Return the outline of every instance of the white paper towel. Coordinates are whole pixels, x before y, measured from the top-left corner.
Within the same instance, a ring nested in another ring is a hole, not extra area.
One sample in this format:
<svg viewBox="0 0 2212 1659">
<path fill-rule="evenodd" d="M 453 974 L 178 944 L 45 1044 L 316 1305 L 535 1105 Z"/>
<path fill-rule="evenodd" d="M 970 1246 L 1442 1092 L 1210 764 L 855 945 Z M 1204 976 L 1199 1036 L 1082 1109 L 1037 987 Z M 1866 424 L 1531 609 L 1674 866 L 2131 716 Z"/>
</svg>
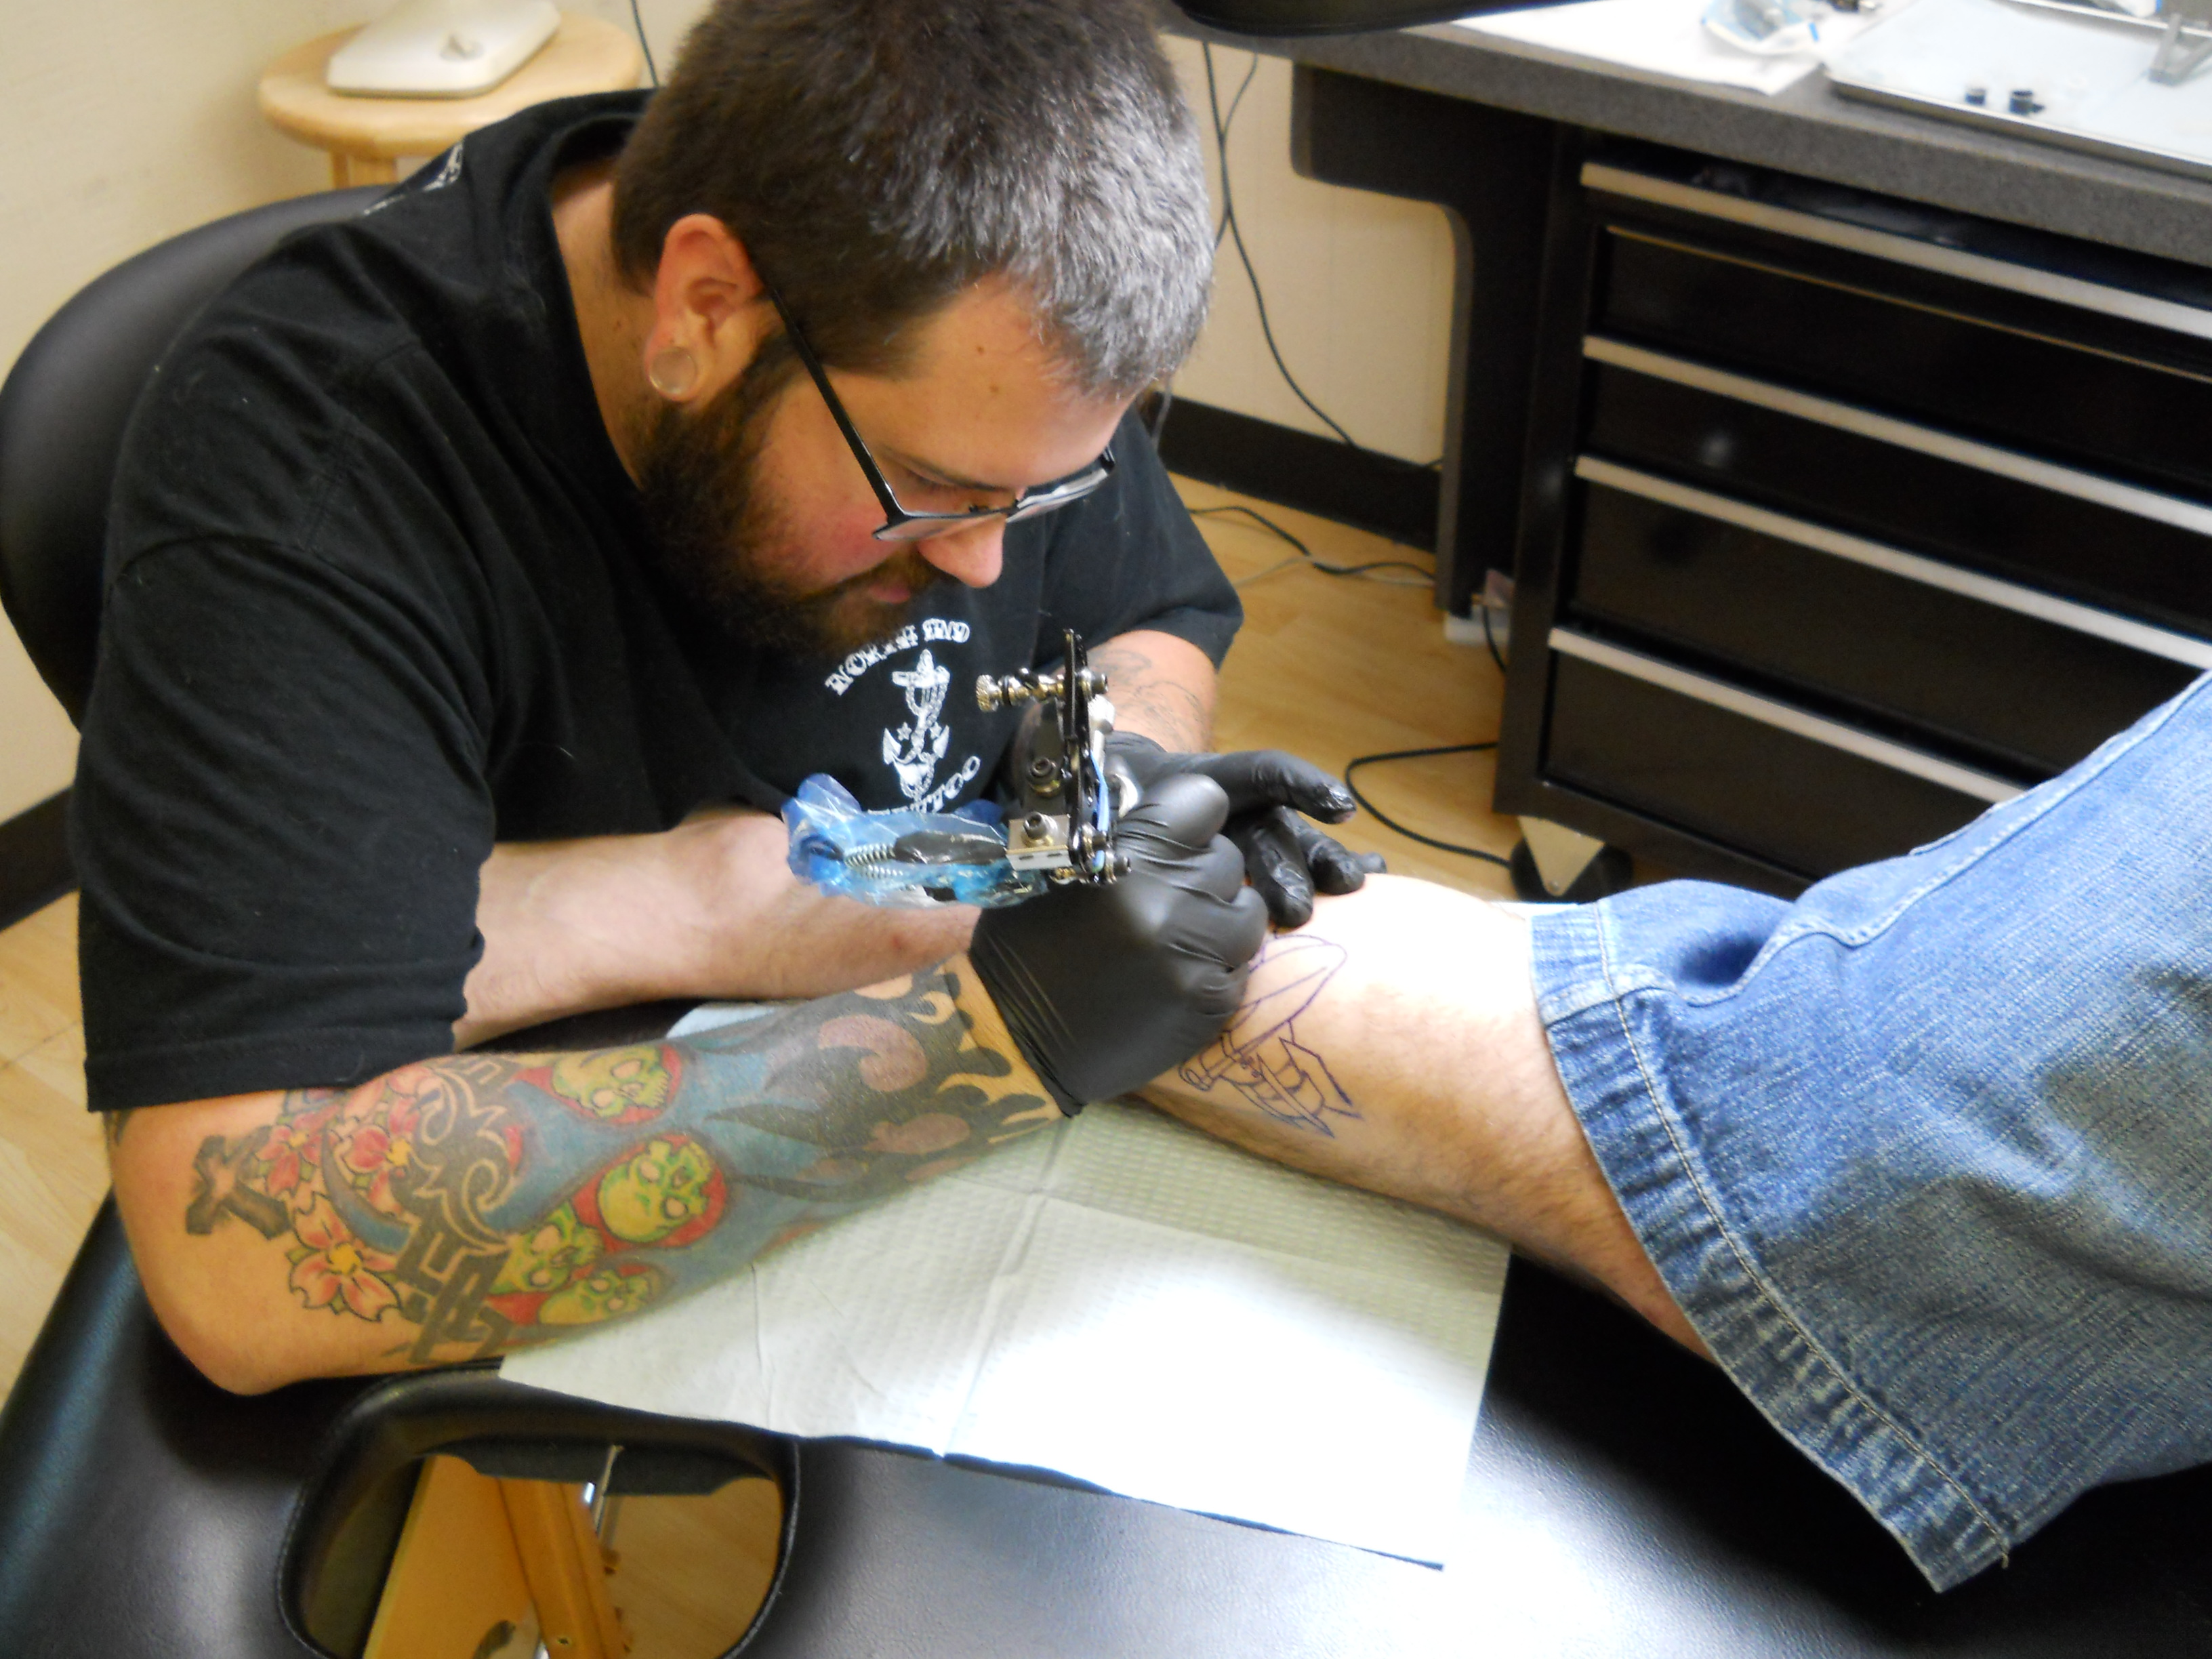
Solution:
<svg viewBox="0 0 2212 1659">
<path fill-rule="evenodd" d="M 1709 0 L 1579 0 L 1579 3 L 1481 14 L 1459 21 L 1459 27 L 1680 78 L 1734 86 L 1769 94 L 1784 90 L 1821 65 L 1824 52 L 1848 41 L 1876 20 L 1875 9 L 1822 16 L 1818 43 L 1808 51 L 1768 57 L 1741 51 L 1722 41 L 1704 27 L 1701 19 Z M 1910 0 L 1887 0 L 1879 15 L 1892 15 Z"/>
<path fill-rule="evenodd" d="M 1492 1240 L 1429 1213 L 1265 1164 L 1140 1108 L 1104 1104 L 964 1170 L 799 1240 L 741 1275 L 645 1316 L 508 1358 L 502 1373 L 516 1381 L 645 1410 L 743 1422 L 781 1433 L 850 1437 L 1060 1472 L 1121 1493 L 1437 1563 L 1452 1533 L 1498 1311 L 1507 1252 Z"/>
</svg>

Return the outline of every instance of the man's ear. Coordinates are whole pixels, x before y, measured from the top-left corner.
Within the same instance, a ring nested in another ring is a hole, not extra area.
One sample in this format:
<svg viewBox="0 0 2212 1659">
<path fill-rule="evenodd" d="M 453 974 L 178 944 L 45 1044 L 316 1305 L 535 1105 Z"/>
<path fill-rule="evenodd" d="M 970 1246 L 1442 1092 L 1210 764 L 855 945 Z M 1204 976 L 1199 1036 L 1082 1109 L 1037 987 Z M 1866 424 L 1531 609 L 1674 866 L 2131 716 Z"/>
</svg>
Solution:
<svg viewBox="0 0 2212 1659">
<path fill-rule="evenodd" d="M 645 342 L 643 368 L 656 393 L 672 403 L 686 403 L 709 398 L 739 379 L 775 325 L 774 313 L 746 248 L 723 222 L 710 215 L 695 212 L 678 220 L 668 230 L 652 289 L 656 317 Z"/>
</svg>

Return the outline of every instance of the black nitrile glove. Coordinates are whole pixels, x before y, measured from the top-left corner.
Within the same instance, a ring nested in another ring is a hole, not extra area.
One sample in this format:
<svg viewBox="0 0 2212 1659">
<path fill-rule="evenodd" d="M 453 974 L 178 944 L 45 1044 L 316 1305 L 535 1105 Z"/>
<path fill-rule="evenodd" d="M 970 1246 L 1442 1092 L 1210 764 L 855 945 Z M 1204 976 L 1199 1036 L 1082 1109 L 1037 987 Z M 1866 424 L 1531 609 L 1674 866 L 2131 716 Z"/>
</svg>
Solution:
<svg viewBox="0 0 2212 1659">
<path fill-rule="evenodd" d="M 1279 750 L 1197 754 L 1170 752 L 1143 735 L 1117 732 L 1108 736 L 1106 751 L 1109 770 L 1123 772 L 1135 783 L 1141 799 L 1165 778 L 1190 775 L 1207 776 L 1221 786 L 1230 800 L 1230 815 L 1223 832 L 1243 854 L 1246 876 L 1261 896 L 1274 926 L 1293 929 L 1310 920 L 1316 892 L 1336 896 L 1361 888 L 1367 875 L 1384 870 L 1382 855 L 1352 852 L 1301 817 L 1301 813 L 1334 823 L 1350 818 L 1356 805 L 1343 784 L 1309 763 Z"/>
<path fill-rule="evenodd" d="M 1120 822 L 1114 845 L 1128 858 L 1128 870 L 1111 884 L 1058 887 L 1022 904 L 984 911 L 969 946 L 969 959 L 1023 1055 L 1066 1112 L 1133 1090 L 1192 1057 L 1218 1035 L 1239 1005 L 1249 964 L 1267 931 L 1264 906 L 1244 885 L 1239 854 L 1218 833 L 1227 810 L 1224 793 L 1203 777 L 1167 779 Z"/>
</svg>

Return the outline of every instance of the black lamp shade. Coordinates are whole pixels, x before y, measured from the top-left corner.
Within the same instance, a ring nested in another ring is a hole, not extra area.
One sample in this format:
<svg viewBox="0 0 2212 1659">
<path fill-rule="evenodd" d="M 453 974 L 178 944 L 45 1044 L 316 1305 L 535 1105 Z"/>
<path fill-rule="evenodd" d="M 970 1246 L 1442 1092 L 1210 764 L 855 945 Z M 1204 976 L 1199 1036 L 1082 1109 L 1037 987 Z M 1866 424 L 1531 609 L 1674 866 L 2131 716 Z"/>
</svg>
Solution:
<svg viewBox="0 0 2212 1659">
<path fill-rule="evenodd" d="M 1196 22 L 1220 30 L 1255 36 L 1322 34 L 1391 29 L 1447 21 L 1481 12 L 1532 8 L 1537 4 L 1559 3 L 1559 0 L 1177 0 L 1181 9 Z"/>
</svg>

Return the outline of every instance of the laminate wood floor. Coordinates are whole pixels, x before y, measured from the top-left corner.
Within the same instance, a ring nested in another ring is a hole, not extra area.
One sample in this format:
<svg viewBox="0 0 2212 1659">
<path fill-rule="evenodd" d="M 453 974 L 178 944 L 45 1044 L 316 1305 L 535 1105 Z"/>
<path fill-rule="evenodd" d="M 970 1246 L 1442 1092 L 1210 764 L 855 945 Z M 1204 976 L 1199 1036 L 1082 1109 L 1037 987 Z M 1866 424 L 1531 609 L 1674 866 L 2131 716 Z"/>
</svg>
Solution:
<svg viewBox="0 0 2212 1659">
<path fill-rule="evenodd" d="M 0 933 L 0 1387 L 10 1385 L 107 1185 L 99 1121 L 85 1110 L 82 1029 L 76 975 L 76 899 L 72 894 Z"/>
<path fill-rule="evenodd" d="M 1223 566 L 1239 584 L 1249 619 L 1223 672 L 1217 747 L 1286 747 L 1335 772 L 1356 755 L 1491 739 L 1497 732 L 1502 678 L 1486 651 L 1446 643 L 1425 584 L 1323 576 L 1288 545 L 1238 514 L 1207 514 L 1199 520 Z M 10 1385 L 107 1183 L 100 1133 L 85 1106 L 82 1017 L 76 981 L 76 900 L 70 896 L 0 933 L 0 1391 Z M 691 1659 L 720 1653 L 750 1615 L 774 1557 L 777 1515 L 760 1482 L 741 1482 L 713 1499 L 631 1499 L 623 1506 L 617 1594 L 639 1639 L 631 1659 Z M 1490 814 L 1491 757 L 1486 753 L 1386 763 L 1362 772 L 1359 784 L 1387 814 L 1423 834 L 1506 854 L 1518 835 L 1513 822 Z M 1345 526 L 1185 481 L 1179 487 L 1194 509 L 1242 505 L 1277 521 L 1329 564 L 1409 560 L 1426 568 L 1427 556 Z M 1511 895 L 1499 866 L 1429 849 L 1388 830 L 1364 812 L 1339 832 L 1347 844 L 1386 854 L 1393 868 L 1495 898 Z"/>
<path fill-rule="evenodd" d="M 1405 571 L 1376 572 L 1376 579 L 1329 577 L 1310 568 L 1288 545 L 1238 514 L 1212 514 L 1207 509 L 1232 504 L 1261 513 L 1305 542 L 1321 562 L 1345 566 L 1407 560 L 1427 570 L 1427 555 L 1346 526 L 1181 479 L 1177 483 L 1224 569 L 1239 585 L 1247 621 L 1224 666 L 1214 744 L 1218 750 L 1285 747 L 1340 775 L 1346 763 L 1360 755 L 1492 740 L 1498 733 L 1504 677 L 1486 649 L 1447 642 L 1425 580 Z M 1516 822 L 1489 812 L 1493 757 L 1488 751 L 1377 764 L 1358 774 L 1358 787 L 1390 818 L 1422 835 L 1506 856 L 1520 836 Z M 1347 845 L 1386 854 L 1391 869 L 1490 897 L 1511 899 L 1511 886 L 1501 866 L 1434 850 L 1392 832 L 1364 811 L 1335 831 Z"/>
</svg>

